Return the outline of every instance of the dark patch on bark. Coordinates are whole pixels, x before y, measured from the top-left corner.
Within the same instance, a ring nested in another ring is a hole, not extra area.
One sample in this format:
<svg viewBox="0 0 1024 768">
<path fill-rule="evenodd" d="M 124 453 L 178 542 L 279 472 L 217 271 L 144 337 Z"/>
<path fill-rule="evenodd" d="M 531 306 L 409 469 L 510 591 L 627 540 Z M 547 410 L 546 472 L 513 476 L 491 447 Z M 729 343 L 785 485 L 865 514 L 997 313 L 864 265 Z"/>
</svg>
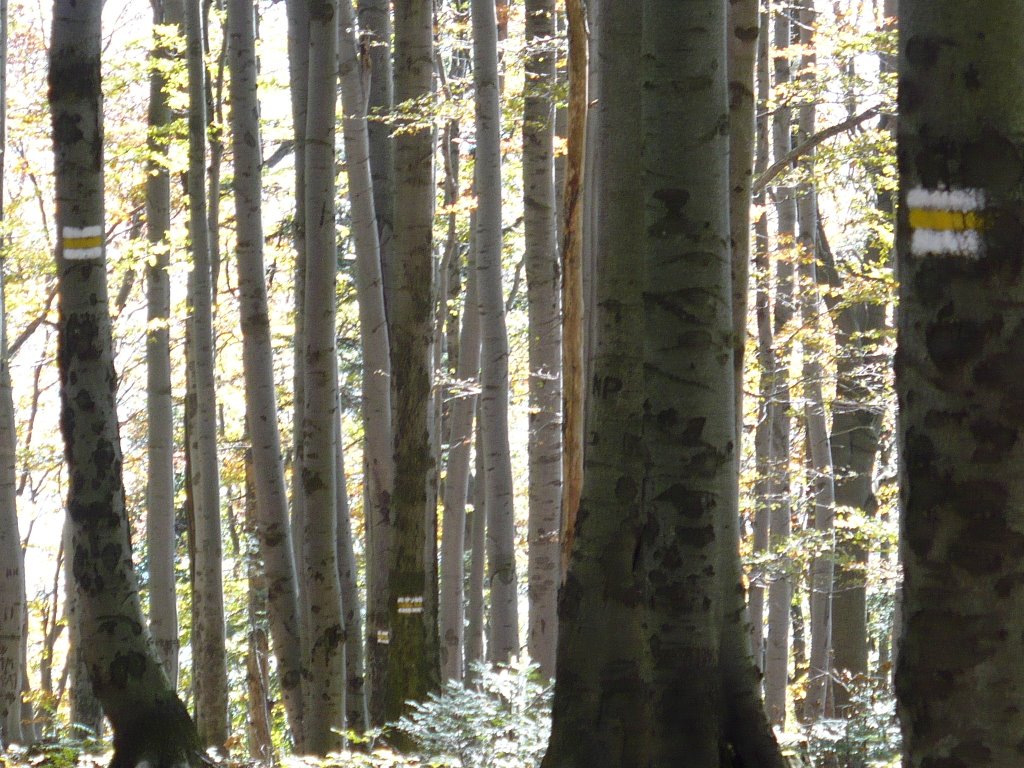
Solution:
<svg viewBox="0 0 1024 768">
<path fill-rule="evenodd" d="M 1018 431 L 988 418 L 981 417 L 971 422 L 970 430 L 977 444 L 971 460 L 976 463 L 993 463 L 1001 461 L 1016 444 L 1018 439 Z"/>
<path fill-rule="evenodd" d="M 326 486 L 319 472 L 303 467 L 302 472 L 302 482 L 304 491 L 308 496 L 324 490 Z"/>
<path fill-rule="evenodd" d="M 709 513 L 714 509 L 714 503 L 713 496 L 705 492 L 691 490 L 682 484 L 677 483 L 671 486 L 654 498 L 654 503 L 663 503 L 672 506 L 675 512 L 684 518 L 696 520 Z"/>
<path fill-rule="evenodd" d="M 142 676 L 146 670 L 147 660 L 144 654 L 133 652 L 127 653 L 118 653 L 110 664 L 109 671 L 109 678 L 112 685 L 117 688 L 123 689 L 128 686 L 129 682 Z"/>
<path fill-rule="evenodd" d="M 634 501 L 638 489 L 638 485 L 634 479 L 628 476 L 621 476 L 616 483 L 615 492 L 616 499 L 622 503 L 628 503 Z"/>
<path fill-rule="evenodd" d="M 959 371 L 982 352 L 986 343 L 1001 330 L 1002 322 L 998 317 L 983 323 L 964 320 L 940 321 L 930 324 L 926 332 L 926 343 L 929 355 L 934 365 L 945 373 L 955 373 Z"/>
<path fill-rule="evenodd" d="M 942 46 L 954 46 L 954 41 L 948 39 L 928 37 L 921 35 L 913 35 L 906 41 L 906 57 L 914 69 L 929 69 L 935 66 L 939 59 Z"/>
<path fill-rule="evenodd" d="M 99 360 L 102 354 L 99 325 L 96 317 L 90 314 L 73 314 L 66 318 L 64 327 L 62 356 L 64 360 L 75 359 L 86 361 L 94 361 Z"/>
<path fill-rule="evenodd" d="M 53 124 L 54 140 L 63 146 L 71 145 L 80 141 L 84 138 L 84 134 L 79 126 L 80 116 L 76 115 L 72 115 L 65 111 L 62 111 L 53 118 Z"/>
<path fill-rule="evenodd" d="M 949 563 L 975 576 L 994 575 L 1000 571 L 1006 557 L 1018 562 L 1024 555 L 1024 536 L 1012 530 L 1002 516 L 991 515 L 986 507 L 978 504 L 977 513 L 968 521 L 962 533 L 951 545 L 949 551 Z M 1000 484 L 992 482 L 1004 493 L 1005 489 Z"/>
<path fill-rule="evenodd" d="M 1015 192 L 1024 174 L 1024 164 L 1019 147 L 1008 137 L 996 130 L 984 128 L 975 140 L 963 143 L 960 167 L 962 175 L 962 183 L 987 189 L 989 193 L 998 197 Z"/>
<path fill-rule="evenodd" d="M 745 42 L 754 42 L 757 40 L 759 33 L 759 26 L 755 25 L 747 26 L 738 25 L 734 27 L 733 32 L 736 38 Z"/>
</svg>

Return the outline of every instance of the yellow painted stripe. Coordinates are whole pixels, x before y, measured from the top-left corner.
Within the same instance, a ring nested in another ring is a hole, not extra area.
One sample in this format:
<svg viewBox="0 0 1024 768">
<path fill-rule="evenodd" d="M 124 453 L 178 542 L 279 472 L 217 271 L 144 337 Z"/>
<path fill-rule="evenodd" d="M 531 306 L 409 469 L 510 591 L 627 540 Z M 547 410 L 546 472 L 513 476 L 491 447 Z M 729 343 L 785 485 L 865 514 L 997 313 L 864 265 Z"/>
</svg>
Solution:
<svg viewBox="0 0 1024 768">
<path fill-rule="evenodd" d="M 65 249 L 83 249 L 101 246 L 103 242 L 103 236 L 96 236 L 94 237 L 72 238 L 65 238 L 64 243 Z"/>
<path fill-rule="evenodd" d="M 910 209 L 909 222 L 911 227 L 917 229 L 927 229 L 949 231 L 962 231 L 983 229 L 986 223 L 983 215 L 975 211 L 960 211 L 925 209 Z"/>
</svg>

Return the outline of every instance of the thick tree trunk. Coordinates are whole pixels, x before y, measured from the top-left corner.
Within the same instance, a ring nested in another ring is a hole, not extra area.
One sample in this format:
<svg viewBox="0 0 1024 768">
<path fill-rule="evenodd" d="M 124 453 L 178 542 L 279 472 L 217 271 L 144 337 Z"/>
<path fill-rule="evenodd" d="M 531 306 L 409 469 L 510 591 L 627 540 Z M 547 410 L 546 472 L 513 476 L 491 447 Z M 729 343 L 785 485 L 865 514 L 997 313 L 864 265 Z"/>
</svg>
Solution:
<svg viewBox="0 0 1024 768">
<path fill-rule="evenodd" d="M 159 654 L 172 685 L 177 681 L 179 644 L 174 565 L 176 544 L 174 493 L 174 428 L 169 337 L 171 302 L 168 268 L 170 261 L 170 177 L 165 161 L 169 145 L 163 134 L 172 118 L 168 102 L 168 80 L 160 68 L 154 68 L 150 76 L 149 130 L 148 149 L 156 159 L 150 160 L 146 180 L 146 214 L 149 257 L 146 265 L 147 301 L 147 490 L 146 494 L 147 512 L 146 531 L 149 574 L 149 625 Z M 180 34 L 185 9 L 179 0 L 154 4 L 154 23 L 175 26 Z M 175 54 L 161 43 L 152 53 L 157 58 L 168 60 Z"/>
<path fill-rule="evenodd" d="M 101 37 L 101 2 L 58 0 L 54 7 L 49 74 L 56 186 L 57 259 L 59 296 L 59 350 L 61 421 L 69 479 L 68 514 L 70 519 L 72 572 L 80 595 L 84 635 L 82 643 L 95 690 L 114 729 L 114 768 L 131 768 L 144 761 L 156 768 L 199 763 L 200 742 L 197 732 L 163 671 L 144 621 L 131 556 L 122 475 L 103 240 L 103 162 L 100 63 Z"/>
<path fill-rule="evenodd" d="M 306 316 L 304 344 L 305 396 L 303 420 L 302 488 L 304 516 L 303 555 L 305 595 L 309 621 L 305 647 L 304 724 L 305 752 L 322 756 L 341 745 L 340 732 L 344 723 L 344 634 L 336 544 L 337 444 L 337 406 L 336 292 L 337 254 L 335 223 L 335 124 L 337 33 L 336 0 L 309 6 L 309 83 L 305 133 L 306 231 L 306 279 L 304 293 Z"/>
<path fill-rule="evenodd" d="M 68 717 L 75 736 L 91 735 L 98 738 L 102 734 L 104 713 L 90 683 L 86 656 L 83 644 L 86 629 L 83 625 L 81 600 L 72 570 L 73 558 L 64 556 L 65 592 L 65 611 L 67 626 L 68 657 L 66 662 L 68 673 Z M 69 521 L 65 520 L 63 535 L 65 552 L 72 552 L 72 531 Z"/>
<path fill-rule="evenodd" d="M 897 224 L 898 272 L 901 278 L 896 369 L 903 476 L 904 625 L 896 682 L 906 767 L 1016 765 L 1020 760 L 1024 712 L 1019 706 L 1024 679 L 1024 503 L 1024 411 L 1018 406 L 1024 393 L 1022 329 L 1024 324 L 1022 156 L 1021 106 L 1024 101 L 1024 10 L 1018 3 L 996 0 L 981 5 L 905 0 L 901 3 L 900 78 L 898 131 L 900 190 Z"/>
<path fill-rule="evenodd" d="M 601 10 L 601 24 L 594 27 L 595 64 L 603 70 L 594 151 L 602 153 L 596 204 L 606 213 L 598 220 L 602 267 L 596 276 L 600 296 L 614 299 L 597 304 L 599 330 L 594 347 L 594 385 L 588 396 L 591 440 L 586 455 L 583 489 L 568 572 L 560 593 L 557 668 L 551 743 L 544 761 L 545 768 L 651 766 L 649 734 L 652 701 L 645 687 L 644 642 L 640 628 L 643 576 L 633 565 L 644 533 L 638 503 L 643 464 L 640 448 L 643 393 L 641 337 L 643 333 L 642 287 L 635 246 L 643 240 L 643 211 L 639 185 L 640 149 L 638 141 L 619 141 L 619 137 L 635 133 L 640 106 L 639 79 L 640 18 L 636 8 L 612 2 Z"/>
<path fill-rule="evenodd" d="M 366 76 L 376 77 L 372 67 L 373 53 L 362 61 L 359 56 L 351 0 L 339 0 L 339 62 L 342 88 L 343 132 L 357 271 L 357 284 L 363 361 L 362 398 L 366 479 L 368 506 L 366 513 L 370 544 L 368 602 L 368 655 L 371 662 L 378 657 L 379 632 L 388 632 L 387 591 L 378 587 L 387 583 L 386 569 L 390 551 L 389 532 L 394 475 L 394 438 L 392 426 L 390 344 L 384 299 L 381 248 L 372 172 L 370 133 L 366 112 L 368 96 Z"/>
<path fill-rule="evenodd" d="M 561 361 L 560 268 L 556 241 L 554 169 L 553 163 L 555 62 L 555 0 L 528 0 L 526 7 L 526 44 L 528 48 L 523 120 L 524 228 L 529 320 L 530 397 L 529 464 L 529 603 L 528 648 L 530 657 L 539 664 L 541 673 L 550 678 L 554 676 L 557 629 L 556 595 L 561 573 L 559 543 L 561 488 Z"/>
<path fill-rule="evenodd" d="M 436 623 L 424 609 L 425 595 L 433 580 L 428 578 L 428 564 L 424 562 L 427 491 L 433 469 L 430 447 L 429 425 L 431 406 L 431 345 L 433 329 L 433 270 L 432 255 L 433 183 L 432 174 L 433 138 L 430 128 L 410 125 L 395 138 L 395 209 L 404 213 L 396 223 L 394 238 L 393 293 L 388 296 L 392 329 L 392 377 L 394 397 L 393 421 L 403 427 L 395 433 L 395 489 L 392 501 L 393 546 L 389 574 L 389 633 L 387 683 L 383 712 L 388 721 L 405 712 L 405 701 L 422 699 L 436 684 L 439 666 L 436 657 Z M 395 6 L 395 101 L 428 98 L 432 95 L 433 60 L 432 5 L 426 0 L 404 0 Z"/>
<path fill-rule="evenodd" d="M 228 739 L 228 702 L 220 518 L 219 472 L 217 448 L 216 391 L 215 377 L 210 248 L 205 189 L 206 119 L 205 67 L 202 42 L 202 18 L 200 0 L 185 0 L 185 18 L 189 80 L 189 170 L 188 177 L 189 223 L 193 269 L 191 276 L 192 300 L 192 361 L 195 377 L 196 413 L 191 434 L 193 463 L 191 476 L 195 506 L 195 533 L 193 658 L 197 725 L 202 743 L 208 747 L 222 748 Z"/>
<path fill-rule="evenodd" d="M 477 146 L 476 151 L 475 180 L 478 199 L 475 238 L 481 335 L 481 429 L 484 451 L 484 477 L 488 523 L 488 577 L 491 601 L 487 658 L 492 662 L 506 662 L 519 651 L 517 582 L 515 565 L 513 488 L 508 430 L 508 349 L 501 262 L 502 258 L 500 128 L 495 0 L 472 0 L 472 9 Z"/>
<path fill-rule="evenodd" d="M 480 319 L 477 303 L 477 279 L 474 262 L 471 258 L 463 313 L 459 360 L 455 379 L 461 391 L 451 406 L 451 425 L 449 454 L 445 485 L 441 565 L 440 626 L 442 678 L 462 680 L 465 674 L 464 655 L 465 636 L 464 564 L 467 499 L 474 416 L 477 406 L 476 390 L 480 364 Z M 478 516 L 474 510 L 472 525 L 476 525 Z"/>
<path fill-rule="evenodd" d="M 302 745 L 301 639 L 297 581 L 288 516 L 288 500 L 277 415 L 278 411 L 263 256 L 264 238 L 261 217 L 261 150 L 253 5 L 251 0 L 229 0 L 227 26 L 229 49 L 232 147 L 234 155 L 234 180 L 237 266 L 246 395 L 248 432 L 252 443 L 253 479 L 256 501 L 254 521 L 267 581 L 267 612 L 285 711 L 296 745 Z"/>
</svg>

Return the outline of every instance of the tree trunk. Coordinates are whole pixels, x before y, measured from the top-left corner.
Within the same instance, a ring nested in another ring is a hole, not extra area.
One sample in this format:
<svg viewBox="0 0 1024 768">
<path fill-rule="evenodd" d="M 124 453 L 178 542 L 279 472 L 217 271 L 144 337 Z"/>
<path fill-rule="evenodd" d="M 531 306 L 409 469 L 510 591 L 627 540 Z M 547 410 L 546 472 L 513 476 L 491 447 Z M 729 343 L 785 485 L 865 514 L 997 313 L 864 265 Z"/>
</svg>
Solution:
<svg viewBox="0 0 1024 768">
<path fill-rule="evenodd" d="M 345 466 L 340 401 L 336 453 L 336 463 L 338 475 L 336 509 L 338 573 L 343 614 L 345 674 L 345 716 L 346 730 L 361 733 L 368 729 L 368 714 L 364 672 L 362 612 L 357 581 L 358 573 L 345 478 Z"/>
<path fill-rule="evenodd" d="M 528 50 L 523 119 L 523 168 L 525 251 L 528 294 L 530 379 L 529 480 L 529 615 L 528 648 L 530 657 L 537 662 L 543 675 L 553 679 L 557 630 L 556 595 L 560 580 L 561 426 L 561 366 L 560 267 L 556 241 L 553 149 L 554 133 L 553 93 L 555 86 L 555 0 L 528 0 L 526 8 L 526 43 Z"/>
<path fill-rule="evenodd" d="M 788 327 L 793 315 L 793 264 L 791 253 L 796 232 L 796 208 L 794 196 L 789 188 L 779 187 L 776 192 L 777 224 L 777 277 L 774 313 L 774 351 L 770 462 L 771 484 L 770 545 L 773 552 L 780 553 L 790 536 L 790 484 L 788 466 L 790 451 L 790 404 L 789 363 L 792 351 Z M 778 571 L 769 588 L 768 642 L 765 666 L 765 702 L 772 725 L 785 726 L 789 662 L 790 612 L 792 589 L 789 558 L 778 554 Z M 775 89 L 785 88 L 790 80 L 790 63 L 785 52 L 790 48 L 792 28 L 788 8 L 777 8 L 774 22 L 775 47 L 778 52 L 774 59 Z M 775 158 L 784 157 L 791 147 L 791 109 L 784 103 L 777 107 L 773 126 Z"/>
<path fill-rule="evenodd" d="M 389 595 L 388 580 L 392 551 L 392 518 L 375 518 L 371 515 L 367 521 L 367 667 L 368 700 L 372 725 L 379 726 L 385 723 L 384 702 L 388 656 L 388 642 L 383 640 L 390 637 L 388 610 Z M 388 304 L 392 283 L 390 266 L 393 251 L 394 213 L 394 158 L 391 128 L 381 117 L 367 121 L 368 150 L 379 250 L 381 281 L 390 338 L 390 315 Z M 392 108 L 393 90 L 391 50 L 392 28 L 388 0 L 358 0 L 358 20 L 362 36 L 360 42 L 369 62 L 369 81 L 366 104 L 369 114 L 387 116 Z M 372 499 L 382 493 L 374 487 L 375 477 L 368 473 L 366 497 Z M 394 459 L 392 442 L 385 448 L 384 457 Z M 394 391 L 392 387 L 390 396 L 394 405 Z M 392 492 L 393 488 L 385 487 L 383 491 Z"/>
<path fill-rule="evenodd" d="M 488 659 L 493 663 L 506 662 L 519 651 L 517 584 L 514 547 L 514 506 L 508 428 L 508 342 L 505 317 L 501 262 L 502 256 L 500 130 L 495 0 L 473 0 L 472 9 L 477 146 L 476 150 L 475 181 L 478 198 L 475 237 L 481 331 L 481 429 L 484 452 L 484 477 L 488 523 L 488 573 L 491 601 Z"/>
<path fill-rule="evenodd" d="M 305 139 L 306 262 L 304 352 L 305 392 L 303 423 L 302 487 L 304 518 L 303 548 L 305 597 L 309 621 L 305 647 L 304 714 L 305 752 L 322 756 L 340 747 L 344 716 L 344 632 L 336 545 L 337 461 L 337 404 L 336 293 L 337 254 L 335 220 L 335 107 L 337 79 L 337 2 L 329 0 L 309 7 L 309 81 Z"/>
<path fill-rule="evenodd" d="M 90 682 L 83 642 L 85 630 L 82 619 L 81 601 L 72 569 L 73 557 L 64 556 L 65 591 L 65 612 L 68 630 L 68 656 L 66 662 L 70 681 L 68 687 L 68 718 L 72 726 L 72 732 L 77 737 L 92 736 L 96 738 L 101 737 L 104 714 Z M 65 520 L 63 538 L 66 553 L 72 551 L 72 535 L 70 523 Z"/>
<path fill-rule="evenodd" d="M 465 305 L 462 315 L 462 332 L 456 382 L 461 391 L 451 406 L 451 433 L 444 499 L 441 571 L 440 622 L 442 678 L 462 680 L 465 674 L 464 657 L 465 638 L 464 565 L 466 514 L 471 449 L 473 440 L 473 418 L 477 403 L 476 387 L 480 364 L 480 318 L 477 306 L 477 278 L 472 259 L 468 271 Z M 478 517 L 475 510 L 471 521 L 474 527 Z M 474 559 L 471 571 L 477 567 Z M 479 556 L 474 548 L 474 558 Z"/>
<path fill-rule="evenodd" d="M 583 215 L 585 148 L 588 131 L 588 48 L 587 11 L 584 0 L 566 0 L 569 51 L 568 78 L 569 93 L 565 179 L 563 192 L 563 237 L 561 245 L 562 277 L 562 314 L 563 448 L 561 532 L 562 569 L 563 575 L 568 567 L 575 530 L 575 522 L 583 488 L 583 466 L 586 363 L 584 349 L 584 272 L 583 267 L 584 225 Z"/>
<path fill-rule="evenodd" d="M 6 333 L 6 305 L 4 293 L 4 265 L 0 260 L 0 562 L 4 563 L 0 581 L 0 749 L 11 743 L 22 743 L 21 715 L 23 620 L 25 605 L 25 578 L 16 504 L 16 467 L 17 437 Z M 0 223 L 3 219 L 6 119 L 7 1 L 0 0 Z"/>
<path fill-rule="evenodd" d="M 901 278 L 896 369 L 903 476 L 904 625 L 896 682 L 906 767 L 1017 765 L 1024 714 L 1018 705 L 1024 685 L 1024 588 L 1024 411 L 1018 406 L 1024 393 L 1022 330 L 1024 326 L 1024 282 L 1021 277 L 1024 190 L 1021 186 L 1021 105 L 1024 100 L 1024 11 L 1019 4 L 1000 0 L 979 5 L 903 0 L 901 7 L 899 118 L 898 123 L 900 190 L 897 224 L 898 272 Z"/>
<path fill-rule="evenodd" d="M 475 460 L 473 482 L 473 511 L 470 523 L 471 561 L 468 588 L 465 652 L 467 679 L 473 673 L 472 664 L 484 662 L 484 587 L 486 568 L 486 507 L 483 480 L 483 451 L 479 429 L 480 413 L 479 399 L 476 404 L 475 415 L 477 428 L 474 440 Z"/>
<path fill-rule="evenodd" d="M 177 682 L 179 639 L 174 566 L 176 545 L 174 493 L 174 427 L 169 338 L 171 301 L 169 276 L 171 199 L 170 177 L 166 164 L 169 143 L 163 135 L 172 119 L 168 98 L 169 83 L 159 68 L 154 68 L 150 76 L 149 130 L 148 149 L 156 159 L 150 160 L 146 180 L 146 220 L 150 254 L 146 266 L 147 298 L 147 483 L 147 514 L 146 529 L 149 575 L 149 609 L 150 629 L 159 654 L 172 685 Z M 180 35 L 185 7 L 179 0 L 169 0 L 163 3 L 154 3 L 154 23 L 173 26 Z M 168 60 L 175 54 L 162 42 L 153 51 L 153 57 Z"/>
<path fill-rule="evenodd" d="M 72 573 L 81 598 L 84 650 L 95 690 L 114 729 L 114 768 L 132 768 L 144 761 L 156 768 L 199 763 L 200 740 L 193 724 L 166 677 L 145 625 L 132 563 L 121 471 L 122 463 L 114 392 L 116 384 L 108 310 L 103 237 L 103 164 L 100 62 L 101 39 L 101 3 L 60 0 L 54 6 L 49 72 L 49 96 L 52 118 L 56 186 L 57 260 L 60 303 L 58 319 L 61 421 L 69 479 L 68 512 L 71 528 Z"/>
<path fill-rule="evenodd" d="M 392 426 L 390 345 L 385 305 L 380 240 L 372 174 L 370 134 L 366 113 L 367 97 L 367 75 L 373 76 L 373 54 L 363 61 L 359 56 L 351 0 L 339 0 L 339 61 L 342 87 L 343 133 L 356 258 L 362 352 L 363 356 L 362 401 L 368 508 L 366 513 L 371 549 L 368 568 L 368 656 L 371 661 L 377 657 L 378 633 L 388 631 L 387 591 L 378 587 L 386 584 L 392 495 L 394 484 L 394 438 Z"/>
<path fill-rule="evenodd" d="M 267 612 L 285 711 L 296 745 L 302 745 L 301 634 L 296 573 L 288 516 L 288 501 L 277 416 L 278 410 L 263 254 L 264 239 L 261 216 L 261 151 L 253 5 L 251 0 L 229 0 L 227 30 L 229 47 L 232 150 L 234 154 L 234 180 L 237 266 L 246 395 L 247 428 L 252 444 L 254 494 L 256 498 L 254 523 L 267 580 Z"/>
<path fill-rule="evenodd" d="M 389 633 L 387 683 L 383 712 L 388 721 L 404 713 L 406 700 L 422 700 L 436 684 L 439 666 L 436 657 L 436 623 L 424 609 L 425 592 L 430 586 L 428 564 L 424 562 L 427 490 L 433 470 L 429 430 L 431 406 L 431 345 L 433 330 L 433 290 L 432 233 L 434 188 L 432 176 L 433 136 L 428 126 L 407 126 L 395 139 L 395 210 L 404 212 L 394 232 L 393 295 L 389 294 L 389 308 L 392 325 L 392 372 L 395 423 L 403 427 L 395 432 L 395 489 L 392 501 L 393 545 L 389 577 Z M 400 102 L 432 96 L 433 61 L 432 4 L 426 0 L 403 0 L 395 6 L 395 101 Z"/>
</svg>

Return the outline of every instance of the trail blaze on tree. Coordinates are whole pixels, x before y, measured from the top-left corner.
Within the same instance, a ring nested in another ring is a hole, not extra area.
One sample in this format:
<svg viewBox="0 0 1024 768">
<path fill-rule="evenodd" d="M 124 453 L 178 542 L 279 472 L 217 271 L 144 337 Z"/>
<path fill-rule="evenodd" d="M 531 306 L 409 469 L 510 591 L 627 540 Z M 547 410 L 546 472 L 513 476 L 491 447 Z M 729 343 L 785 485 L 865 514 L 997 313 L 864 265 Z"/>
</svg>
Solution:
<svg viewBox="0 0 1024 768">
<path fill-rule="evenodd" d="M 907 768 L 971 768 L 1020 764 L 1022 754 L 1024 666 L 1024 515 L 1024 257 L 1024 8 L 1008 0 L 974 4 L 903 0 L 901 21 L 898 143 L 901 203 L 897 229 L 900 279 L 899 340 L 896 371 L 904 470 L 903 505 L 904 606 L 905 624 L 896 680 Z"/>
<path fill-rule="evenodd" d="M 57 199 L 59 314 L 59 351 L 61 422 L 69 478 L 68 513 L 71 524 L 72 573 L 80 592 L 84 647 L 93 687 L 114 729 L 114 768 L 132 768 L 143 760 L 158 768 L 198 762 L 198 738 L 194 725 L 172 689 L 156 655 L 143 618 L 131 556 L 122 479 L 122 461 L 115 400 L 115 386 L 104 255 L 103 143 L 100 62 L 100 1 L 58 0 L 54 7 L 49 77 Z"/>
</svg>

